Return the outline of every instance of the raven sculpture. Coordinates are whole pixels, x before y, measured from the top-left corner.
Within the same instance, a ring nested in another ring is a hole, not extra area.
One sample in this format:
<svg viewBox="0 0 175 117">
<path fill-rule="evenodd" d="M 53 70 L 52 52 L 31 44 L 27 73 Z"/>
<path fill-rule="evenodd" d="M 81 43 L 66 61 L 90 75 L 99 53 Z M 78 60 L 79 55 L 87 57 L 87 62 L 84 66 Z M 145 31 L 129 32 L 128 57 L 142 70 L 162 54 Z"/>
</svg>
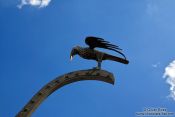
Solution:
<svg viewBox="0 0 175 117">
<path fill-rule="evenodd" d="M 90 47 L 83 47 L 77 46 L 73 48 L 70 55 L 70 59 L 72 60 L 74 55 L 78 55 L 77 54 L 81 57 L 85 59 L 95 60 L 99 63 L 98 64 L 96 68 L 97 69 L 101 69 L 101 64 L 103 60 L 110 60 L 119 62 L 124 64 L 128 64 L 129 62 L 126 58 L 124 54 L 121 51 L 123 50 L 121 49 L 117 46 L 109 43 L 109 42 L 104 40 L 104 39 L 96 37 L 94 37 L 90 36 L 92 37 L 86 37 L 85 39 L 85 43 Z M 112 50 L 122 55 L 124 57 L 122 58 L 118 57 L 108 54 L 107 53 L 96 50 L 95 48 L 102 48 Z"/>
</svg>

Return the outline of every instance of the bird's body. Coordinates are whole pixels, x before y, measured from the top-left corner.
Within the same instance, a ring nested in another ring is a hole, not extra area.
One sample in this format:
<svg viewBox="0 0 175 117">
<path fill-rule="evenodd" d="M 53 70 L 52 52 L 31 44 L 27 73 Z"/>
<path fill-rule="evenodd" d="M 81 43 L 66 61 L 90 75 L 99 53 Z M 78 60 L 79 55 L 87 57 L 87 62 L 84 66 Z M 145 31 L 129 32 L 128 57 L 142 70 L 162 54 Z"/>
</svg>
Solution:
<svg viewBox="0 0 175 117">
<path fill-rule="evenodd" d="M 98 61 L 98 58 L 100 57 L 97 57 L 101 55 L 102 57 L 103 53 L 102 52 L 92 49 L 91 49 L 87 47 L 83 47 L 77 46 L 75 47 L 78 51 L 78 53 L 80 56 L 81 57 L 85 59 L 94 60 Z"/>
<path fill-rule="evenodd" d="M 93 37 L 87 37 L 85 41 L 89 46 L 90 47 L 83 47 L 77 46 L 73 48 L 71 54 L 71 59 L 74 55 L 78 54 L 81 57 L 85 59 L 94 60 L 96 60 L 98 63 L 97 69 L 100 69 L 101 67 L 101 62 L 104 60 L 109 60 L 116 61 L 121 63 L 128 64 L 129 62 L 126 58 L 123 53 L 120 52 L 121 49 L 114 45 L 110 44 L 109 43 L 109 42 L 102 40 L 104 39 Z M 93 48 L 97 47 L 109 49 L 115 51 L 119 53 L 123 56 L 125 57 L 125 59 L 118 57 L 102 52 L 95 49 Z"/>
</svg>

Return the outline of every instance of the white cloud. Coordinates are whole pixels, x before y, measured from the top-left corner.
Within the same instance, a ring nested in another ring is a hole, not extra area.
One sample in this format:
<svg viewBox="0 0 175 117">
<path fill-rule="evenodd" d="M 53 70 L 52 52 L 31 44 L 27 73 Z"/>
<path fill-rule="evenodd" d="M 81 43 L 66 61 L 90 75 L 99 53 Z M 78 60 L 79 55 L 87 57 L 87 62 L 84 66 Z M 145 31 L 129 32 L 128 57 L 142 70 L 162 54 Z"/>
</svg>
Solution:
<svg viewBox="0 0 175 117">
<path fill-rule="evenodd" d="M 52 0 L 21 0 L 21 3 L 16 7 L 21 8 L 25 5 L 28 5 L 35 6 L 40 8 L 48 6 L 51 1 Z"/>
<path fill-rule="evenodd" d="M 173 98 L 174 101 L 175 99 L 175 60 L 171 62 L 165 69 L 165 71 L 163 77 L 166 78 L 166 82 L 170 85 L 170 93 L 169 97 Z"/>
<path fill-rule="evenodd" d="M 152 64 L 152 67 L 157 68 L 160 64 L 160 62 L 159 62 L 155 64 Z"/>
</svg>

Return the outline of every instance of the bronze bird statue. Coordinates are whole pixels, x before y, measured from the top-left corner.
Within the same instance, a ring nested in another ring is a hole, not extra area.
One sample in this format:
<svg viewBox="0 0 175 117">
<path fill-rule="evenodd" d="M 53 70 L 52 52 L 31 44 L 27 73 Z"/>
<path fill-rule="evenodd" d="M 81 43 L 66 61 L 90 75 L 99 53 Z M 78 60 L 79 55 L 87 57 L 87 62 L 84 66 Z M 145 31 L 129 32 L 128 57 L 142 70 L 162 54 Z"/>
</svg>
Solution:
<svg viewBox="0 0 175 117">
<path fill-rule="evenodd" d="M 85 39 L 85 43 L 90 47 L 83 47 L 77 46 L 73 48 L 70 55 L 70 59 L 72 60 L 74 55 L 78 55 L 83 58 L 86 59 L 93 60 L 97 61 L 98 64 L 96 68 L 95 66 L 95 69 L 101 69 L 101 64 L 103 60 L 110 60 L 118 62 L 125 64 L 128 64 L 129 62 L 126 58 L 124 54 L 121 51 L 123 50 L 118 47 L 119 46 L 114 45 L 109 42 L 104 40 L 104 39 L 96 37 L 92 37 L 93 36 L 89 37 L 86 37 Z M 95 48 L 102 48 L 115 51 L 116 52 L 122 55 L 124 57 L 122 58 L 108 54 L 107 53 L 96 50 Z"/>
</svg>

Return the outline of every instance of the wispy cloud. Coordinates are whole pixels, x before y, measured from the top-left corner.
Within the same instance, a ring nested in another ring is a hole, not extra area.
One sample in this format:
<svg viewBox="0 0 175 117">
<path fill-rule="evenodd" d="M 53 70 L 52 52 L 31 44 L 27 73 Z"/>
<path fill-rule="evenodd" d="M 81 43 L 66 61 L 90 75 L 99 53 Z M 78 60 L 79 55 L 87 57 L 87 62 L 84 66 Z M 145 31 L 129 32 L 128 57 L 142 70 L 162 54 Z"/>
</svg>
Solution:
<svg viewBox="0 0 175 117">
<path fill-rule="evenodd" d="M 48 6 L 51 1 L 52 0 L 21 0 L 21 2 L 17 7 L 21 9 L 24 5 L 28 5 L 38 7 L 40 8 Z"/>
<path fill-rule="evenodd" d="M 149 16 L 153 16 L 157 14 L 159 10 L 159 7 L 156 5 L 158 4 L 156 4 L 151 1 L 150 0 L 147 4 L 146 8 L 146 12 Z"/>
<path fill-rule="evenodd" d="M 154 64 L 152 64 L 152 67 L 156 68 L 159 67 L 160 63 L 159 61 L 158 63 Z"/>
<path fill-rule="evenodd" d="M 171 62 L 165 69 L 165 71 L 163 77 L 166 78 L 166 82 L 170 85 L 170 93 L 169 97 L 173 98 L 174 101 L 175 99 L 175 60 Z"/>
</svg>

